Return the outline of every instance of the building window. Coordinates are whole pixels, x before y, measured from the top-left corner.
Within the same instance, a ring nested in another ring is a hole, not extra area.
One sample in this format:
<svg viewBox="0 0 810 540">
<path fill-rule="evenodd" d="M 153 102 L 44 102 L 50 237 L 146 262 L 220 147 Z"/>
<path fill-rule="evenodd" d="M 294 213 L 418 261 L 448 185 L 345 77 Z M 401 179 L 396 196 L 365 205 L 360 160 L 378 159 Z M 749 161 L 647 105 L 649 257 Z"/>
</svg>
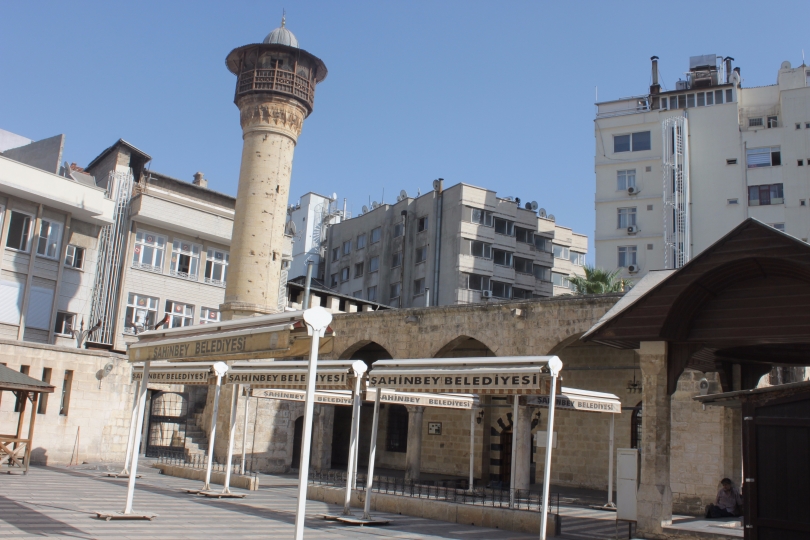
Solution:
<svg viewBox="0 0 810 540">
<path fill-rule="evenodd" d="M 585 258 L 586 254 L 584 253 L 574 251 L 570 251 L 570 261 L 576 266 L 585 266 Z"/>
<path fill-rule="evenodd" d="M 200 315 L 199 324 L 208 324 L 220 322 L 221 318 L 221 315 L 219 310 L 211 308 L 202 307 L 200 311 Z"/>
<path fill-rule="evenodd" d="M 414 296 L 417 296 L 425 294 L 425 278 L 420 278 L 415 280 L 414 279 L 413 287 L 414 287 L 413 291 Z"/>
<path fill-rule="evenodd" d="M 494 218 L 494 222 L 495 232 L 499 234 L 510 236 L 514 236 L 514 222 L 509 220 L 498 218 Z"/>
<path fill-rule="evenodd" d="M 553 244 L 553 254 L 554 258 L 564 259 L 566 260 L 570 260 L 570 248 L 561 245 Z"/>
<path fill-rule="evenodd" d="M 695 94 L 687 94 L 687 107 L 690 108 L 694 108 L 695 106 Z"/>
<path fill-rule="evenodd" d="M 422 246 L 415 249 L 415 264 L 418 264 L 427 261 L 427 254 L 428 250 L 427 246 Z"/>
<path fill-rule="evenodd" d="M 513 294 L 512 298 L 517 299 L 529 299 L 533 298 L 533 293 L 531 290 L 521 289 L 513 286 L 512 294 Z"/>
<path fill-rule="evenodd" d="M 422 232 L 427 230 L 428 226 L 428 216 L 424 216 L 417 219 L 417 233 Z"/>
<path fill-rule="evenodd" d="M 170 268 L 170 275 L 181 278 L 196 281 L 198 280 L 198 276 L 200 257 L 200 246 L 189 242 L 178 240 L 173 240 L 172 253 Z"/>
<path fill-rule="evenodd" d="M 651 131 L 643 131 L 630 134 L 614 136 L 614 153 L 633 151 L 642 151 L 651 149 Z"/>
<path fill-rule="evenodd" d="M 405 406 L 400 405 L 388 404 L 388 418 L 386 438 L 386 451 L 393 452 L 404 453 L 407 451 L 408 429 L 408 412 Z"/>
<path fill-rule="evenodd" d="M 780 231 L 785 232 L 785 223 L 774 223 L 770 224 L 773 228 Z"/>
<path fill-rule="evenodd" d="M 356 263 L 354 267 L 354 276 L 355 278 L 362 277 L 364 273 L 364 264 L 365 263 L 361 262 L 360 263 Z"/>
<path fill-rule="evenodd" d="M 399 251 L 392 254 L 392 262 L 391 264 L 392 268 L 400 267 L 402 264 L 402 253 L 403 252 Z"/>
<path fill-rule="evenodd" d="M 783 188 L 783 184 L 776 184 L 753 186 L 749 186 L 749 206 L 760 206 L 782 204 L 784 203 Z"/>
<path fill-rule="evenodd" d="M 340 249 L 341 248 L 337 247 L 332 249 L 332 261 L 334 262 L 339 260 L 340 256 Z"/>
<path fill-rule="evenodd" d="M 194 308 L 192 305 L 170 301 L 166 301 L 166 312 L 169 316 L 167 327 L 174 328 L 189 326 L 194 325 L 193 320 Z"/>
<path fill-rule="evenodd" d="M 618 218 L 617 223 L 617 228 L 621 229 L 625 229 L 631 226 L 636 226 L 636 207 L 627 207 L 625 208 L 617 208 L 617 215 Z"/>
<path fill-rule="evenodd" d="M 796 130 L 800 130 L 801 128 L 801 123 L 797 123 L 796 122 L 795 127 Z"/>
<path fill-rule="evenodd" d="M 747 168 L 753 168 L 775 166 L 781 165 L 781 155 L 780 146 L 768 147 L 747 149 Z"/>
<path fill-rule="evenodd" d="M 485 210 L 468 206 L 465 206 L 462 220 L 481 225 L 491 227 L 493 226 L 493 217 L 492 212 Z"/>
<path fill-rule="evenodd" d="M 29 248 L 29 244 L 32 222 L 32 216 L 16 211 L 12 211 L 9 226 L 7 241 L 7 247 L 20 251 L 27 252 Z"/>
<path fill-rule="evenodd" d="M 617 171 L 617 190 L 621 191 L 625 191 L 629 188 L 636 188 L 636 169 L 631 169 L 629 170 L 621 170 Z"/>
<path fill-rule="evenodd" d="M 490 290 L 490 277 L 477 274 L 463 273 L 462 275 L 464 280 L 463 287 L 467 289 L 481 291 Z"/>
<path fill-rule="evenodd" d="M 705 93 L 701 92 L 697 94 L 697 106 L 705 106 Z"/>
<path fill-rule="evenodd" d="M 463 243 L 463 254 L 486 259 L 492 259 L 492 249 L 491 244 L 482 241 L 466 239 L 462 239 Z"/>
<path fill-rule="evenodd" d="M 334 287 L 338 286 L 338 275 L 337 273 L 333 273 L 332 275 L 331 273 L 330 286 L 333 287 Z"/>
<path fill-rule="evenodd" d="M 495 297 L 508 299 L 512 297 L 512 285 L 508 283 L 496 281 L 492 280 L 491 283 L 491 291 L 493 296 Z"/>
<path fill-rule="evenodd" d="M 535 234 L 534 239 L 535 248 L 539 251 L 549 253 L 551 253 L 552 249 L 552 244 L 548 238 Z"/>
<path fill-rule="evenodd" d="M 552 282 L 554 286 L 570 288 L 570 284 L 569 277 L 564 274 L 556 272 L 552 272 Z"/>
<path fill-rule="evenodd" d="M 162 267 L 166 241 L 165 237 L 146 232 L 138 232 L 136 235 L 136 243 L 134 248 L 133 267 L 146 270 L 158 272 L 162 272 Z"/>
<path fill-rule="evenodd" d="M 132 332 L 137 328 L 140 332 L 152 326 L 156 323 L 156 319 L 158 306 L 158 299 L 153 297 L 130 293 L 128 297 L 127 307 L 125 317 L 125 331 Z"/>
<path fill-rule="evenodd" d="M 61 395 L 60 408 L 59 414 L 66 417 L 68 414 L 71 394 L 73 377 L 73 370 L 66 370 L 64 376 Z"/>
<path fill-rule="evenodd" d="M 515 233 L 516 241 L 522 243 L 533 244 L 533 240 L 534 232 L 531 230 L 519 227 L 515 227 Z"/>
<path fill-rule="evenodd" d="M 519 273 L 532 275 L 533 271 L 532 269 L 533 265 L 533 261 L 532 260 L 519 257 L 514 257 L 514 265 L 515 271 Z"/>
<path fill-rule="evenodd" d="M 393 238 L 397 238 L 403 236 L 404 234 L 404 224 L 401 222 L 394 224 L 393 237 Z"/>
<path fill-rule="evenodd" d="M 732 158 L 730 159 L 726 159 L 727 166 L 728 165 L 735 165 L 737 164 L 737 160 L 736 158 Z"/>
<path fill-rule="evenodd" d="M 379 269 L 379 258 L 380 257 L 377 256 L 373 257 L 369 260 L 369 272 L 372 273 L 377 272 Z"/>
<path fill-rule="evenodd" d="M 726 89 L 725 94 L 725 102 L 728 103 L 732 102 L 733 101 L 732 90 L 730 89 Z"/>
<path fill-rule="evenodd" d="M 371 231 L 371 244 L 374 244 L 381 241 L 381 227 L 377 227 Z"/>
<path fill-rule="evenodd" d="M 706 92 L 706 105 L 709 106 L 714 104 L 714 96 L 712 91 L 708 91 L 710 92 Z"/>
<path fill-rule="evenodd" d="M 71 336 L 72 329 L 76 328 L 75 324 L 76 314 L 67 312 L 58 311 L 57 313 L 54 331 L 57 334 L 67 336 Z"/>
<path fill-rule="evenodd" d="M 551 268 L 536 264 L 533 264 L 533 273 L 536 279 L 547 282 L 551 280 Z"/>
<path fill-rule="evenodd" d="M 397 299 L 401 296 L 401 282 L 397 282 L 390 285 L 389 295 L 391 300 L 393 301 Z"/>
<path fill-rule="evenodd" d="M 666 97 L 662 97 L 661 100 L 661 104 L 660 106 L 661 110 L 665 110 L 668 109 L 668 98 Z"/>
<path fill-rule="evenodd" d="M 341 269 L 341 282 L 343 282 L 348 281 L 348 280 L 350 276 L 350 271 L 348 267 L 346 267 Z"/>
<path fill-rule="evenodd" d="M 804 161 L 803 159 L 799 159 L 798 161 L 797 159 L 797 166 L 804 166 Z"/>
<path fill-rule="evenodd" d="M 42 218 L 37 244 L 37 254 L 46 258 L 57 259 L 59 256 L 59 248 L 61 237 L 62 224 L 48 220 Z"/>
<path fill-rule="evenodd" d="M 357 250 L 365 248 L 366 244 L 366 234 L 360 234 L 362 235 L 358 235 L 356 243 L 357 243 Z"/>
<path fill-rule="evenodd" d="M 49 393 L 44 392 L 40 394 L 38 406 L 37 411 L 38 414 L 46 414 L 47 409 L 48 399 Z M 41 380 L 47 384 L 50 384 L 52 375 L 52 368 L 43 368 L 43 371 Z"/>
<path fill-rule="evenodd" d="M 716 90 L 714 96 L 715 104 L 722 104 L 723 102 L 723 90 Z"/>
<path fill-rule="evenodd" d="M 637 246 L 619 246 L 618 249 L 618 267 L 626 268 L 632 265 L 637 265 Z"/>
<path fill-rule="evenodd" d="M 763 119 L 761 118 L 749 118 L 748 125 L 750 127 L 762 127 L 763 125 Z"/>
<path fill-rule="evenodd" d="M 79 269 L 83 268 L 83 264 L 85 256 L 85 248 L 80 247 L 72 245 L 69 245 L 66 250 L 65 265 L 72 268 Z"/>
<path fill-rule="evenodd" d="M 220 250 L 210 249 L 207 252 L 206 266 L 204 279 L 206 283 L 222 286 L 225 286 L 226 280 L 227 267 L 229 263 L 229 254 Z"/>
<path fill-rule="evenodd" d="M 357 290 L 352 293 L 353 298 L 362 299 L 362 290 Z"/>
<path fill-rule="evenodd" d="M 377 300 L 377 286 L 372 286 L 367 288 L 367 300 L 376 302 Z"/>
<path fill-rule="evenodd" d="M 351 240 L 348 240 L 343 242 L 342 247 L 342 253 L 345 257 L 345 255 L 349 255 L 351 252 Z"/>
<path fill-rule="evenodd" d="M 506 251 L 498 249 L 493 249 L 493 258 L 495 265 L 509 267 L 513 267 L 513 253 Z"/>
</svg>

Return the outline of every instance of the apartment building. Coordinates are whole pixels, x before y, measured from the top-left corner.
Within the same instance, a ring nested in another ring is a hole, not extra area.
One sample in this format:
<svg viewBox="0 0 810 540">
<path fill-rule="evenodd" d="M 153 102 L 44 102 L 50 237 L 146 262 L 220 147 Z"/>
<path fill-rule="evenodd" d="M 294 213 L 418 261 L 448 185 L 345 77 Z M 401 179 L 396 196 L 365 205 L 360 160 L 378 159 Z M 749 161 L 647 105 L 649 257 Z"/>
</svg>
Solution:
<svg viewBox="0 0 810 540">
<path fill-rule="evenodd" d="M 325 284 L 342 294 L 399 307 L 460 304 L 518 298 L 546 297 L 571 291 L 568 279 L 571 274 L 582 275 L 587 247 L 587 237 L 560 226 L 534 202 L 521 207 L 519 199 L 499 197 L 494 191 L 461 183 L 444 190 L 442 179 L 434 182 L 434 190 L 413 199 L 403 192 L 395 204 L 373 205 L 358 216 L 330 226 L 326 253 Z"/>
<path fill-rule="evenodd" d="M 289 270 L 289 279 L 306 276 L 308 260 L 314 263 L 313 276 L 322 279 L 324 270 L 322 252 L 328 236 L 327 232 L 329 227 L 334 224 L 339 223 L 346 213 L 345 201 L 342 209 L 338 207 L 336 193 L 329 197 L 312 192 L 308 192 L 295 204 L 291 204 L 288 208 L 288 217 L 287 232 L 292 238 L 292 260 Z"/>
<path fill-rule="evenodd" d="M 596 224 L 595 237 L 596 265 L 610 270 L 620 268 L 624 277 L 640 278 L 650 270 L 680 267 L 746 218 L 753 217 L 806 241 L 810 235 L 810 161 L 810 67 L 783 62 L 777 72 L 776 85 L 744 87 L 740 67 L 732 68 L 733 58 L 714 55 L 691 56 L 686 80 L 676 82 L 676 88 L 663 92 L 659 80 L 657 56 L 652 58 L 652 84 L 647 94 L 599 103 L 595 120 Z"/>
</svg>

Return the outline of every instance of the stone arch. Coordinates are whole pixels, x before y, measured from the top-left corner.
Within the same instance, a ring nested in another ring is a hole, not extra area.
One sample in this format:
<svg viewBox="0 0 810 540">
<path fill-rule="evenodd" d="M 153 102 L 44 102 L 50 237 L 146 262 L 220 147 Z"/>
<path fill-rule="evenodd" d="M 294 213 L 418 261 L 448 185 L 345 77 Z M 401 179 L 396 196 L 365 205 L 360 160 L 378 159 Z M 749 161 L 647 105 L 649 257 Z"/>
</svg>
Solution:
<svg viewBox="0 0 810 540">
<path fill-rule="evenodd" d="M 434 358 L 474 357 L 484 356 L 485 357 L 492 357 L 496 356 L 495 352 L 489 346 L 477 339 L 466 335 L 461 335 L 448 342 L 433 355 Z"/>
<path fill-rule="evenodd" d="M 352 359 L 353 360 L 359 359 L 364 361 L 369 367 L 374 362 L 378 360 L 385 360 L 394 358 L 391 354 L 385 347 L 374 341 L 370 340 L 360 340 L 346 349 L 340 354 L 339 359 L 344 360 Z"/>
<path fill-rule="evenodd" d="M 580 338 L 585 332 L 583 331 L 571 335 L 565 338 L 552 347 L 547 353 L 547 355 L 557 355 L 564 349 L 570 346 L 578 343 Z"/>
</svg>

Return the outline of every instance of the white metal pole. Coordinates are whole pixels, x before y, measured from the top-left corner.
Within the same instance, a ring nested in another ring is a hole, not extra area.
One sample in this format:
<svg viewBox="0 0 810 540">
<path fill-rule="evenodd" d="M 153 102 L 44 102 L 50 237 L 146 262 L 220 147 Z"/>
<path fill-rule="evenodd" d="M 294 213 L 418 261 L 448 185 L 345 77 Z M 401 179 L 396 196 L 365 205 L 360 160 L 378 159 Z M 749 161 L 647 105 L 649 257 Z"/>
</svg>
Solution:
<svg viewBox="0 0 810 540">
<path fill-rule="evenodd" d="M 511 456 L 510 487 L 510 508 L 515 508 L 515 491 L 514 487 L 516 483 L 515 479 L 516 471 L 517 441 L 518 418 L 519 396 L 515 394 L 514 398 L 512 422 L 512 441 Z"/>
<path fill-rule="evenodd" d="M 556 390 L 557 380 L 559 373 L 562 368 L 562 361 L 556 356 L 549 359 L 548 366 L 552 376 L 551 385 L 551 392 L 549 400 L 549 405 L 547 429 L 546 452 L 544 467 L 543 495 L 542 499 L 540 540 L 546 540 L 547 537 L 546 532 L 549 508 L 550 476 L 552 452 L 553 436 L 554 419 L 556 400 Z"/>
<path fill-rule="evenodd" d="M 303 540 L 308 482 L 308 474 L 310 462 L 311 444 L 311 435 L 313 415 L 317 364 L 320 338 L 324 336 L 326 330 L 333 317 L 325 308 L 315 307 L 305 311 L 303 316 L 311 338 L 311 346 L 307 377 L 307 384 L 301 453 L 300 460 L 298 495 L 295 523 L 295 540 Z"/>
<path fill-rule="evenodd" d="M 373 483 L 373 477 L 376 454 L 380 401 L 382 389 L 377 387 L 375 398 L 369 458 L 368 471 L 368 476 L 366 484 L 366 493 L 363 520 L 370 520 L 370 506 Z"/>
<path fill-rule="evenodd" d="M 218 407 L 220 395 L 222 376 L 227 372 L 228 366 L 222 362 L 218 362 L 213 365 L 216 375 L 216 379 L 215 394 L 211 422 L 211 426 L 209 436 L 209 444 L 207 460 L 207 467 L 204 485 L 201 491 L 206 491 L 210 490 L 210 481 L 214 449 L 218 411 Z"/>
<path fill-rule="evenodd" d="M 136 381 L 135 386 L 132 409 L 131 416 L 130 430 L 129 430 L 126 450 L 126 454 L 123 471 L 120 474 L 121 476 L 129 474 L 129 463 L 132 451 L 132 444 L 134 437 L 137 421 L 137 414 L 141 381 Z"/>
<path fill-rule="evenodd" d="M 134 439 L 132 447 L 132 451 L 127 495 L 124 514 L 131 514 L 134 494 L 134 490 L 137 476 L 137 469 L 140 445 L 144 419 L 145 406 L 148 383 L 150 361 L 145 361 L 143 371 L 143 384 L 140 385 L 138 403 L 137 420 Z"/>
<path fill-rule="evenodd" d="M 250 386 L 245 386 L 246 393 L 245 396 L 245 406 L 243 428 L 242 446 L 241 469 L 241 474 L 244 475 L 245 473 L 246 455 L 246 439 L 247 435 L 248 415 L 249 404 L 250 390 Z"/>
<path fill-rule="evenodd" d="M 347 474 L 343 514 L 346 515 L 352 515 L 351 510 L 351 497 L 353 486 L 352 480 L 356 473 L 354 456 L 357 452 L 358 441 L 357 436 L 357 429 L 359 422 L 359 415 L 360 409 L 362 373 L 355 372 L 355 383 L 352 404 L 352 419 L 350 435 L 350 445 L 349 460 Z"/>
<path fill-rule="evenodd" d="M 233 392 L 231 410 L 230 427 L 228 449 L 227 459 L 226 464 L 225 481 L 222 493 L 225 494 L 230 494 L 229 484 L 231 475 L 233 452 L 236 424 L 236 420 L 238 404 L 238 397 L 240 386 L 239 384 L 234 384 L 232 388 Z"/>
<path fill-rule="evenodd" d="M 607 507 L 614 507 L 613 498 L 613 465 L 614 443 L 614 433 L 615 415 L 610 413 L 609 449 L 609 465 L 608 488 L 608 500 Z"/>
<path fill-rule="evenodd" d="M 470 448 L 469 471 L 469 477 L 468 490 L 473 492 L 474 472 L 474 443 L 475 425 L 476 409 L 471 407 L 470 412 L 471 415 L 470 420 Z"/>
</svg>

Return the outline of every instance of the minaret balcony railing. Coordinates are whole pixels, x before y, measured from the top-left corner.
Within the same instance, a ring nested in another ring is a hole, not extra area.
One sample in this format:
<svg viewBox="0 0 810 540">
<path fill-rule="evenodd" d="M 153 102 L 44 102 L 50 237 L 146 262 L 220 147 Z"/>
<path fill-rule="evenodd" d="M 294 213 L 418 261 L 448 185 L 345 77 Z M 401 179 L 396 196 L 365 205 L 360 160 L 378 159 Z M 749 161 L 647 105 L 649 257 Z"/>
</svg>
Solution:
<svg viewBox="0 0 810 540">
<path fill-rule="evenodd" d="M 288 94 L 305 101 L 311 108 L 314 104 L 314 95 L 315 85 L 309 80 L 292 72 L 278 69 L 255 69 L 244 71 L 240 74 L 237 86 L 237 96 L 253 92 L 270 91 Z"/>
</svg>

